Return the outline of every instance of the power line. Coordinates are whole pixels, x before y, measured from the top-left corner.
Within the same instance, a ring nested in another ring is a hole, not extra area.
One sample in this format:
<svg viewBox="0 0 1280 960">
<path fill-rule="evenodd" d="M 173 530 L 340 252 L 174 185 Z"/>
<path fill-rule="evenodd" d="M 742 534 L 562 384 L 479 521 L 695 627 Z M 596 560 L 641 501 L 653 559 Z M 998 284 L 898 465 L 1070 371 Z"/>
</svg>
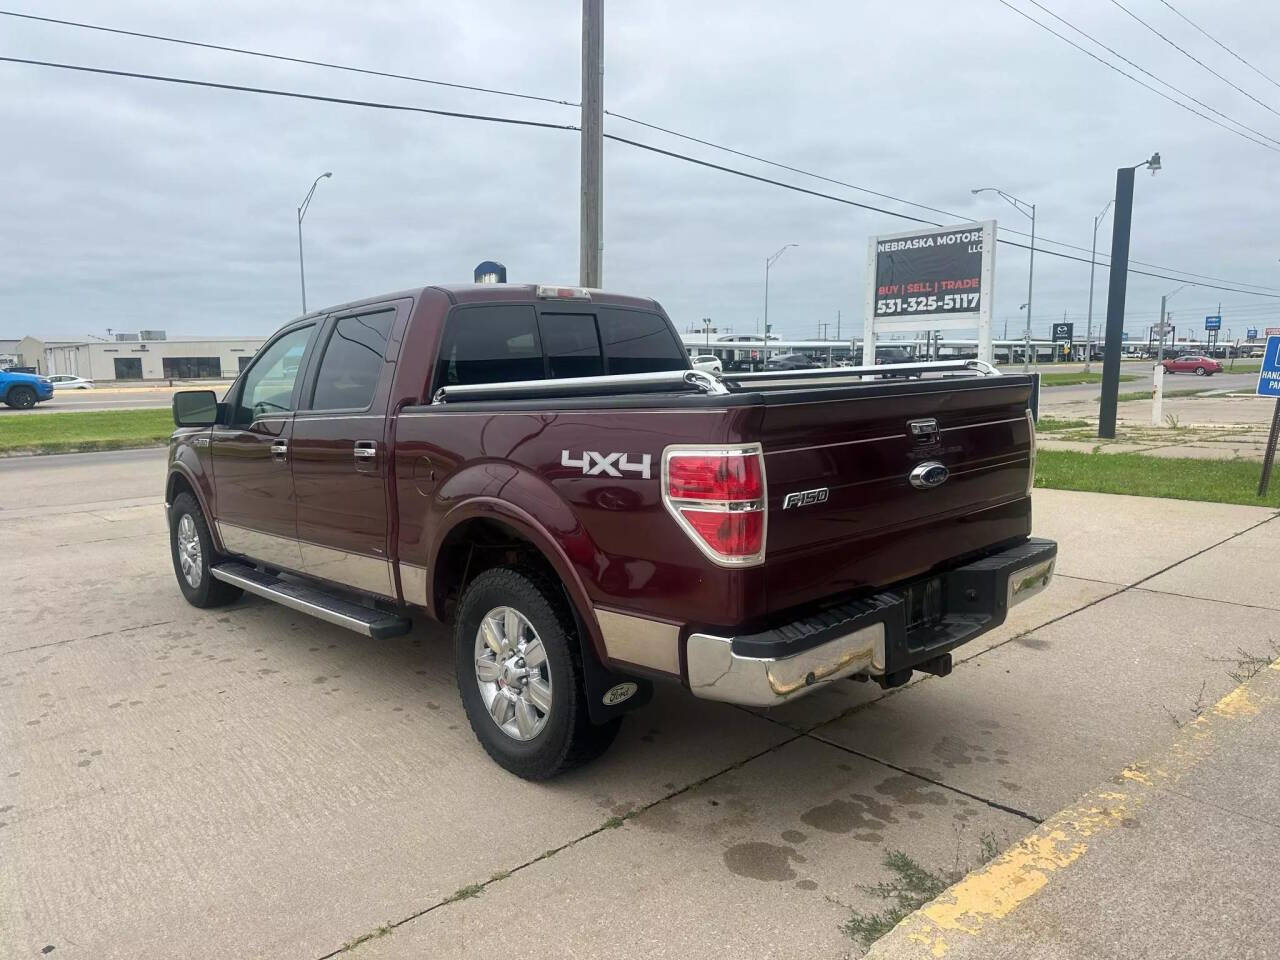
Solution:
<svg viewBox="0 0 1280 960">
<path fill-rule="evenodd" d="M 369 101 L 290 91 L 185 78 L 30 59 L 0 56 L 0 61 L 102 75 L 148 80 L 182 85 L 362 107 L 376 109 L 427 114 L 455 118 L 557 130 L 578 131 L 577 126 L 534 121 L 491 115 L 476 114 L 375 101 Z"/>
<path fill-rule="evenodd" d="M 579 104 L 564 100 L 500 89 L 444 81 L 416 76 L 349 66 L 326 61 L 291 56 L 256 50 L 117 28 L 77 21 L 42 16 L 7 10 L 0 10 L 0 15 L 16 18 L 113 34 L 239 54 L 292 63 L 392 79 L 402 80 L 443 87 L 575 107 Z"/>
<path fill-rule="evenodd" d="M 605 132 L 604 138 L 682 161 L 816 197 L 938 227 L 942 224 L 855 202 L 851 200 L 729 167 Z M 1210 289 L 1219 289 L 1249 295 L 1280 299 L 1280 293 L 1266 293 L 1196 281 L 1187 281 L 1183 278 L 1129 268 L 1128 273 L 1169 280 Z M 1042 254 L 1083 263 L 1090 263 L 1088 259 L 1050 250 L 1040 250 Z M 1030 251 L 1029 245 L 1002 238 L 996 238 L 998 243 Z"/>
<path fill-rule="evenodd" d="M 474 86 L 376 70 L 328 61 L 210 43 L 89 23 L 0 10 L 1 15 L 107 33 L 239 54 L 378 77 L 519 98 L 573 107 L 580 105 L 569 101 L 485 87 Z M 615 118 L 760 163 L 909 206 L 961 220 L 970 219 L 959 214 L 864 187 L 749 153 L 623 114 L 604 111 Z M 1272 290 L 1276 288 L 1225 279 L 1132 259 L 1131 263 L 1211 281 Z M 1041 236 L 1041 242 L 1089 253 L 1089 248 Z M 1001 231 L 1028 238 L 1027 232 L 1008 226 L 999 226 Z M 1098 263 L 1109 263 L 1108 255 L 1099 254 Z"/>
<path fill-rule="evenodd" d="M 577 126 L 524 120 L 498 116 L 466 113 L 376 101 L 368 101 L 241 85 L 38 60 L 0 56 L 0 61 L 84 73 L 146 80 L 187 86 L 385 110 L 406 112 L 565 131 L 580 131 Z M 942 226 L 937 222 L 866 204 L 729 167 L 605 132 L 604 138 L 663 156 L 807 195 L 897 218 L 932 226 Z M 1203 282 L 1130 268 L 1129 273 L 1169 280 L 1193 286 L 1229 291 L 1247 295 L 1280 299 L 1280 295 Z M 1041 250 L 1042 254 L 1088 264 L 1088 259 L 1050 250 Z M 1023 249 L 1031 249 L 1026 245 L 999 237 L 997 242 Z"/>
<path fill-rule="evenodd" d="M 611 116 L 650 129 L 747 159 L 829 183 L 897 202 L 959 220 L 968 220 L 968 216 L 874 190 L 766 158 L 623 114 L 605 110 Z M 1276 291 L 1275 287 L 1230 280 L 1130 258 L 1130 263 L 1215 282 Z M 1091 248 L 1039 236 L 1040 242 L 1088 253 Z M 1030 237 L 1028 232 L 1001 225 L 998 229 L 1023 237 Z M 1098 253 L 1098 263 L 1105 266 L 1109 264 L 1109 255 Z"/>
<path fill-rule="evenodd" d="M 1014 12 L 1115 72 L 1127 78 L 1171 103 L 1227 131 L 1274 152 L 1280 153 L 1280 149 L 1268 143 L 1227 125 L 1174 98 L 1095 54 L 1052 28 L 1048 25 L 1036 19 L 1006 0 L 996 0 L 1001 4 Z"/>
<path fill-rule="evenodd" d="M 1030 3 L 1077 33 L 1162 85 L 1220 117 L 1276 145 L 1280 145 L 1280 141 L 1248 125 L 1229 116 L 1216 108 L 1157 76 L 1153 73 L 1125 56 L 1056 13 L 1036 0 L 1026 0 Z"/>
<path fill-rule="evenodd" d="M 1280 117 L 1280 112 L 1246 91 L 1195 56 L 1131 11 L 1117 0 L 1110 0 L 1111 3 L 1165 42 L 1199 65 L 1208 72 L 1257 104 L 1275 115 Z"/>
<path fill-rule="evenodd" d="M 1167 0 L 1159 0 L 1163 4 L 1180 18 L 1237 60 L 1245 65 L 1272 84 L 1280 88 L 1280 83 L 1262 71 L 1225 44 L 1210 34 L 1196 23 L 1184 15 Z"/>
</svg>

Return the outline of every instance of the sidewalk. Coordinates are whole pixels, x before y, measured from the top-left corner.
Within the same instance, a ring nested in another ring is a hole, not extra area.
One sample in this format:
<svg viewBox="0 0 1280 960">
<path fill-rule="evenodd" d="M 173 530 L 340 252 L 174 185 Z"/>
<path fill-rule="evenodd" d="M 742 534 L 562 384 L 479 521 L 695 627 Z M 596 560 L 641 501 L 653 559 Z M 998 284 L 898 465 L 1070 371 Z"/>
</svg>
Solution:
<svg viewBox="0 0 1280 960">
<path fill-rule="evenodd" d="M 1184 725 L 1172 745 L 1143 762 L 1132 764 L 909 917 L 873 946 L 867 956 L 879 960 L 946 957 L 952 960 L 1085 960 L 1095 958 L 1280 957 L 1280 893 L 1275 870 L 1280 860 L 1280 783 L 1274 748 L 1280 736 L 1280 661 L 1243 667 L 1258 673 Z"/>
</svg>

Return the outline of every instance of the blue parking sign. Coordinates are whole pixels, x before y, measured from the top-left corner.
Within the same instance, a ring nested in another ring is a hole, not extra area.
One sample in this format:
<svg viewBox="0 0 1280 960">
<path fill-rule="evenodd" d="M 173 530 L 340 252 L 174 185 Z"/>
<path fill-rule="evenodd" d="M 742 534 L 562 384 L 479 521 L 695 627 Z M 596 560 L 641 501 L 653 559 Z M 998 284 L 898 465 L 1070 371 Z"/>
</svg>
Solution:
<svg viewBox="0 0 1280 960">
<path fill-rule="evenodd" d="M 1270 336 L 1267 341 L 1256 390 L 1257 395 L 1275 397 L 1280 399 L 1280 336 Z"/>
</svg>

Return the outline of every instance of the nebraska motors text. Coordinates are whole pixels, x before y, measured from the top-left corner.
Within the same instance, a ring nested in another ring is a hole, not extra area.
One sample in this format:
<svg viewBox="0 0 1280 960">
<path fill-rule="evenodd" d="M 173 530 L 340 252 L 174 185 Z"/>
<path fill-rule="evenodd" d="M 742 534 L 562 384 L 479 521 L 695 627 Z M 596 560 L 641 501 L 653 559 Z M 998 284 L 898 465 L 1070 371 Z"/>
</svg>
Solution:
<svg viewBox="0 0 1280 960">
<path fill-rule="evenodd" d="M 935 234 L 899 240 L 880 241 L 877 245 L 877 253 L 888 253 L 909 249 L 923 249 L 938 246 L 955 246 L 965 244 L 973 244 L 969 248 L 969 252 L 982 252 L 982 230 L 975 230 L 949 234 Z"/>
</svg>

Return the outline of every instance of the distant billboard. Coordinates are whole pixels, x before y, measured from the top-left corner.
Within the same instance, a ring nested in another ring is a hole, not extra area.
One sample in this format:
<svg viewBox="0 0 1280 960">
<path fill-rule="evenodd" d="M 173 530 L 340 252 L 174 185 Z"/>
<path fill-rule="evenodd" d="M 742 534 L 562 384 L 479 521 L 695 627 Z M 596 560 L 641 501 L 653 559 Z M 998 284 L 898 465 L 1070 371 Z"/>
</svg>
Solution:
<svg viewBox="0 0 1280 960">
<path fill-rule="evenodd" d="M 865 326 L 867 339 L 873 343 L 877 333 L 917 330 L 978 329 L 979 358 L 991 361 L 990 320 L 992 307 L 996 221 L 992 220 L 871 237 L 868 246 L 866 311 Z"/>
</svg>

